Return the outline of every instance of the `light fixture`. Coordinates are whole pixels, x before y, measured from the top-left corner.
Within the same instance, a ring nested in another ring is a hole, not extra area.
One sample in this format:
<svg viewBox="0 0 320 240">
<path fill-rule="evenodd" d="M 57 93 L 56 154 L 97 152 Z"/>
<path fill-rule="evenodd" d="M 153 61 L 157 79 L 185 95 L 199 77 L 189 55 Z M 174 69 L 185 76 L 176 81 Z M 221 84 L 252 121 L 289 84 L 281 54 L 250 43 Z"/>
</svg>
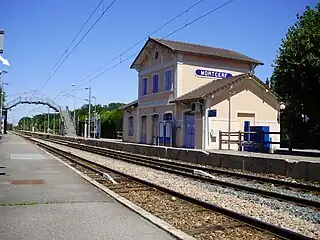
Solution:
<svg viewBox="0 0 320 240">
<path fill-rule="evenodd" d="M 286 106 L 282 101 L 280 104 L 280 110 L 284 110 L 286 107 Z"/>
</svg>

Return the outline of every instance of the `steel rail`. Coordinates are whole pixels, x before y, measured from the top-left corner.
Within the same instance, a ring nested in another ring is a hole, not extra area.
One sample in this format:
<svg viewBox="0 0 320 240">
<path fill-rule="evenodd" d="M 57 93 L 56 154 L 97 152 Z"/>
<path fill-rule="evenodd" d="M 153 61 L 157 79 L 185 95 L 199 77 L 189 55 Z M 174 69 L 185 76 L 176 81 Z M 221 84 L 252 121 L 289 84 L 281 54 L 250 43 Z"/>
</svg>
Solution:
<svg viewBox="0 0 320 240">
<path fill-rule="evenodd" d="M 78 164 L 81 163 L 73 158 L 75 158 L 80 160 L 103 168 L 115 173 L 133 180 L 155 188 L 159 190 L 182 199 L 200 206 L 213 211 L 217 212 L 253 227 L 270 233 L 283 239 L 291 239 L 302 240 L 313 239 L 304 235 L 294 232 L 290 230 L 273 225 L 237 212 L 220 207 L 216 205 L 212 204 L 193 198 L 172 190 L 155 184 L 121 172 L 92 161 L 86 159 L 75 155 L 71 153 L 54 147 L 31 139 L 30 140 L 36 144 L 69 160 Z M 101 174 L 102 172 L 98 170 L 91 167 L 90 171 L 91 170 Z M 82 164 L 83 167 L 89 168 L 89 166 Z"/>
<path fill-rule="evenodd" d="M 154 161 L 155 159 L 150 160 L 148 157 L 143 157 L 136 155 L 121 152 L 117 151 L 83 144 L 79 144 L 71 142 L 60 141 L 54 140 L 49 140 L 52 142 L 65 145 L 70 145 L 75 148 L 104 156 L 109 157 L 115 158 L 120 160 L 164 171 L 180 175 L 198 180 L 204 181 L 239 190 L 242 190 L 251 193 L 255 193 L 263 196 L 275 198 L 299 204 L 310 207 L 320 208 L 320 202 L 288 195 L 271 191 L 266 190 L 233 183 L 223 181 L 207 177 L 196 175 L 193 174 L 195 169 L 200 170 L 211 172 L 207 168 L 195 166 L 184 164 L 180 164 L 176 165 L 176 162 L 163 161 L 163 160 Z M 267 181 L 266 181 L 262 183 L 272 183 Z M 240 176 L 248 176 L 243 174 Z M 268 179 L 267 177 L 262 179 Z"/>
</svg>

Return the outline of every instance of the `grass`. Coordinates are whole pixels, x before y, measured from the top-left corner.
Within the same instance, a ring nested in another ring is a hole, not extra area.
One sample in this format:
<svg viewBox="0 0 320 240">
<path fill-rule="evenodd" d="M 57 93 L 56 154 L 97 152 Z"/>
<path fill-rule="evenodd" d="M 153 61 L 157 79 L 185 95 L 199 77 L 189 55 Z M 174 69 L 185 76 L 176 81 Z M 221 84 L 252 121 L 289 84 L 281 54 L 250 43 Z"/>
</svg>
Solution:
<svg viewBox="0 0 320 240">
<path fill-rule="evenodd" d="M 23 202 L 9 203 L 1 203 L 0 201 L 0 206 L 16 206 L 31 205 L 35 205 L 39 203 L 36 202 Z"/>
<path fill-rule="evenodd" d="M 65 203 L 63 202 L 29 202 L 25 201 L 27 202 L 22 202 L 8 203 L 0 202 L 0 207 L 3 206 L 26 206 L 30 205 L 45 204 L 54 204 Z"/>
</svg>

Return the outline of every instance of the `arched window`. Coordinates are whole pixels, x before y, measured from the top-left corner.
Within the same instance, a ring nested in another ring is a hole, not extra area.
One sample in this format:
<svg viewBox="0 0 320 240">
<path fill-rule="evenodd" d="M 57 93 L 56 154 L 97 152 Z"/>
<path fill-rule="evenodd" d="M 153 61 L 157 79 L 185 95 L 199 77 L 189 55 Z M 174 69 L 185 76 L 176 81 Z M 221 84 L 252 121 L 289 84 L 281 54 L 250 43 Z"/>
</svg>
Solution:
<svg viewBox="0 0 320 240">
<path fill-rule="evenodd" d="M 141 143 L 146 143 L 147 129 L 147 116 L 143 115 L 145 116 L 141 116 L 141 125 L 140 140 Z"/>
<path fill-rule="evenodd" d="M 164 115 L 163 120 L 172 120 L 172 113 L 167 113 L 165 114 Z"/>
<path fill-rule="evenodd" d="M 134 134 L 134 120 L 133 116 L 130 116 L 128 119 L 128 136 L 133 136 Z"/>
<path fill-rule="evenodd" d="M 159 135 L 159 130 L 158 132 L 159 126 L 158 127 L 159 123 L 159 116 L 158 114 L 154 114 L 152 117 L 152 136 L 154 137 L 158 137 Z"/>
</svg>

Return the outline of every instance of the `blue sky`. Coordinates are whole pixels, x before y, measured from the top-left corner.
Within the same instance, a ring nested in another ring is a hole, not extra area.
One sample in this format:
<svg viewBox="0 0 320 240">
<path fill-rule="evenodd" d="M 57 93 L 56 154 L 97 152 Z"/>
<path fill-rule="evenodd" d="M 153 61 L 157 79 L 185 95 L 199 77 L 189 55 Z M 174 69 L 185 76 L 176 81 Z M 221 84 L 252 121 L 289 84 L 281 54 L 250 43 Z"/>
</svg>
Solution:
<svg viewBox="0 0 320 240">
<path fill-rule="evenodd" d="M 10 60 L 11 67 L 0 66 L 9 72 L 3 79 L 10 84 L 6 88 L 9 100 L 17 97 L 16 93 L 21 93 L 36 89 L 46 80 L 51 69 L 100 0 L 40 0 L 15 0 L 1 0 L 0 28 L 5 29 L 4 57 Z M 169 37 L 168 39 L 195 43 L 235 50 L 261 61 L 266 65 L 256 68 L 256 75 L 263 80 L 272 75 L 272 64 L 283 37 L 289 28 L 296 20 L 296 14 L 304 11 L 306 5 L 315 6 L 317 0 L 271 0 L 267 1 L 257 0 L 236 0 L 221 9 Z M 40 93 L 53 99 L 61 90 L 70 89 L 72 83 L 79 81 L 163 24 L 196 2 L 196 0 L 173 0 L 151 1 L 143 0 L 131 1 L 117 0 L 59 69 Z M 97 98 L 97 103 L 106 104 L 116 101 L 129 102 L 137 98 L 137 73 L 129 68 L 132 58 L 97 78 L 91 82 L 92 92 Z M 181 26 L 227 1 L 223 0 L 204 0 L 202 3 L 160 31 L 152 36 L 162 38 Z M 46 107 L 31 105 L 18 105 L 9 114 L 9 119 L 17 121 L 24 115 L 32 115 L 48 111 Z M 76 90 L 77 101 L 77 107 L 84 105 L 87 92 L 83 89 L 89 85 L 85 85 Z M 85 28 L 81 36 L 99 16 L 106 7 L 110 4 L 111 0 L 104 0 L 102 5 Z M 63 95 L 55 100 L 59 104 L 73 108 L 73 97 Z M 144 41 L 123 56 L 123 59 L 139 51 Z M 121 60 L 118 59 L 104 69 L 110 68 Z M 30 93 L 22 96 L 30 96 Z"/>
</svg>

